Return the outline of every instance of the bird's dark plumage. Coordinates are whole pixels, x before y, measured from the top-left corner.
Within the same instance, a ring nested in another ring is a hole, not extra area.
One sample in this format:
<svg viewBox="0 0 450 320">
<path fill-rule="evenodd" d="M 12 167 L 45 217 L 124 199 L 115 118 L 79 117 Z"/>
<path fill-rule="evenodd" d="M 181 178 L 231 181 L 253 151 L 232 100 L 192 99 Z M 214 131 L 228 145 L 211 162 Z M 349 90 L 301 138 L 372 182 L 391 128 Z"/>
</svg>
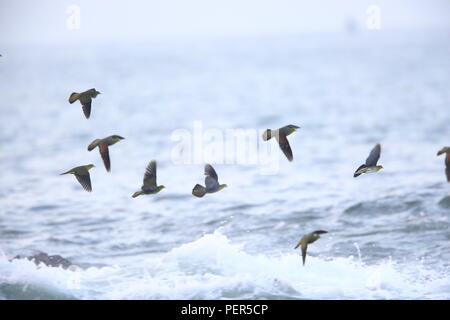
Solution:
<svg viewBox="0 0 450 320">
<path fill-rule="evenodd" d="M 380 157 L 381 150 L 381 146 L 380 144 L 376 144 L 374 148 L 371 151 L 365 163 L 358 167 L 354 174 L 354 177 L 357 177 L 363 173 L 368 173 L 375 172 L 379 171 L 382 167 L 383 166 L 378 166 L 377 163 Z"/>
<path fill-rule="evenodd" d="M 438 151 L 437 156 L 444 154 L 446 155 L 445 160 L 445 164 L 446 168 L 445 171 L 446 177 L 448 182 L 450 182 L 450 147 L 445 147 Z"/>
<path fill-rule="evenodd" d="M 213 167 L 209 164 L 206 164 L 204 168 L 205 180 L 205 186 L 202 186 L 198 184 L 195 185 L 192 191 L 192 194 L 197 197 L 202 197 L 207 193 L 213 193 L 217 192 L 221 190 L 228 185 L 224 184 L 220 185 L 218 180 L 218 176 L 216 172 Z"/>
<path fill-rule="evenodd" d="M 78 181 L 86 191 L 91 192 L 92 190 L 91 181 L 89 172 L 85 172 L 87 173 L 74 173 L 75 176 Z"/>
<path fill-rule="evenodd" d="M 204 173 L 206 177 L 205 178 L 205 183 L 206 191 L 209 192 L 215 191 L 219 186 L 218 177 L 216 172 L 212 166 L 208 164 L 206 164 Z"/>
<path fill-rule="evenodd" d="M 289 142 L 286 136 L 284 136 L 280 135 L 279 140 L 279 144 L 280 148 L 289 161 L 293 161 L 293 155 L 292 150 L 290 146 Z"/>
<path fill-rule="evenodd" d="M 381 145 L 379 144 L 377 144 L 371 151 L 367 159 L 366 160 L 365 165 L 368 167 L 372 166 L 376 166 L 378 161 L 380 157 L 381 149 Z"/>
<path fill-rule="evenodd" d="M 109 152 L 109 146 L 113 145 L 119 141 L 124 139 L 124 138 L 118 135 L 114 135 L 101 139 L 96 139 L 90 143 L 88 147 L 88 151 L 91 151 L 97 147 L 99 148 L 99 151 L 106 169 L 109 172 L 111 168 L 111 164 Z"/>
<path fill-rule="evenodd" d="M 82 109 L 84 114 L 87 120 L 88 119 L 90 118 L 91 110 L 92 100 L 90 99 L 91 100 L 82 102 Z"/>
<path fill-rule="evenodd" d="M 92 98 L 96 98 L 98 94 L 100 94 L 101 93 L 94 88 L 93 88 L 86 91 L 80 93 L 74 92 L 70 95 L 68 100 L 72 105 L 75 101 L 79 100 L 82 106 L 83 112 L 86 118 L 89 119 L 91 112 L 91 110 Z"/>
<path fill-rule="evenodd" d="M 317 230 L 315 231 L 303 236 L 294 249 L 297 249 L 300 245 L 301 249 L 303 266 L 305 264 L 307 251 L 308 244 L 310 244 L 314 242 L 320 238 L 320 234 L 328 233 L 326 232 L 328 231 L 321 230 Z"/>
<path fill-rule="evenodd" d="M 157 161 L 153 160 L 147 165 L 143 180 L 143 184 L 140 191 L 135 192 L 131 197 L 135 198 L 140 195 L 145 194 L 155 194 L 159 192 L 166 187 L 162 185 L 161 186 L 157 186 L 157 177 L 156 179 L 157 172 L 157 167 L 156 162 Z"/>
<path fill-rule="evenodd" d="M 196 184 L 193 189 L 192 192 L 193 195 L 199 197 L 203 197 L 206 193 L 206 188 L 198 184 Z"/>
<path fill-rule="evenodd" d="M 146 168 L 145 174 L 144 174 L 142 190 L 150 190 L 156 188 L 157 184 L 156 176 L 157 172 L 156 160 L 155 162 L 154 160 L 150 162 Z"/>
<path fill-rule="evenodd" d="M 62 175 L 69 174 L 73 174 L 76 178 L 77 180 L 86 191 L 91 192 L 92 190 L 91 182 L 90 177 L 89 170 L 95 166 L 91 164 L 88 165 L 80 166 L 71 169 L 63 173 L 60 174 Z"/>
<path fill-rule="evenodd" d="M 289 135 L 296 131 L 300 127 L 293 125 L 288 125 L 283 127 L 276 130 L 273 130 L 269 129 L 265 130 L 262 137 L 264 141 L 270 140 L 273 136 L 276 139 L 279 145 L 280 149 L 281 149 L 288 160 L 291 161 L 293 160 L 293 153 L 288 140 L 287 137 Z"/>
<path fill-rule="evenodd" d="M 100 154 L 104 163 L 104 165 L 107 171 L 109 172 L 111 168 L 111 165 L 109 153 L 109 149 L 107 145 L 101 145 L 99 146 Z"/>
</svg>

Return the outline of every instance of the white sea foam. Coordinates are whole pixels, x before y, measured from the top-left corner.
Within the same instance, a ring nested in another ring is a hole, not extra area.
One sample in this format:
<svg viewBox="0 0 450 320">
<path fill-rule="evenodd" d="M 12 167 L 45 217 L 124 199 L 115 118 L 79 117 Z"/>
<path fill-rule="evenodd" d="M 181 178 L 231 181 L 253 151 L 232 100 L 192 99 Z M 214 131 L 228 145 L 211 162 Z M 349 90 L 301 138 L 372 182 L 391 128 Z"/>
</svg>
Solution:
<svg viewBox="0 0 450 320">
<path fill-rule="evenodd" d="M 164 254 L 143 260 L 141 267 L 115 266 L 72 271 L 42 266 L 38 268 L 32 262 L 25 260 L 8 261 L 5 256 L 0 257 L 0 294 L 7 299 L 8 295 L 36 298 L 48 297 L 52 298 L 111 299 L 231 299 L 259 298 L 330 299 L 449 299 L 450 282 L 448 277 L 426 269 L 419 264 L 400 265 L 388 260 L 375 265 L 365 265 L 352 257 L 347 258 L 325 259 L 308 255 L 306 265 L 302 268 L 299 255 L 295 253 L 283 253 L 271 256 L 260 254 L 249 254 L 242 249 L 242 244 L 234 244 L 218 230 L 211 234 L 207 234 L 197 240 L 177 247 Z"/>
</svg>

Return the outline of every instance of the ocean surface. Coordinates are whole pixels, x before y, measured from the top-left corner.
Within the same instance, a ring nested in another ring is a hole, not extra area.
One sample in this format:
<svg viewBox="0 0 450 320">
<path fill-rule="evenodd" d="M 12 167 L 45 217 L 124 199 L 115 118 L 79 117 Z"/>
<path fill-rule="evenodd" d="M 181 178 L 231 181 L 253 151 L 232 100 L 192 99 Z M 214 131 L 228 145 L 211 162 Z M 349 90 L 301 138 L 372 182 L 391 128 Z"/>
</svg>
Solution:
<svg viewBox="0 0 450 320">
<path fill-rule="evenodd" d="M 444 157 L 435 153 L 450 142 L 450 33 L 438 32 L 379 35 L 376 31 L 362 34 L 327 36 L 310 35 L 156 41 L 130 44 L 13 45 L 1 47 L 0 70 L 1 113 L 0 128 L 0 299 L 450 299 L 450 186 L 444 175 Z M 238 159 L 240 152 L 221 151 L 220 142 L 207 137 L 243 129 L 258 132 L 257 139 L 242 149 L 258 154 L 257 159 Z M 289 124 L 302 127 L 289 137 L 295 160 L 289 163 L 273 141 L 262 142 L 259 131 Z M 204 182 L 203 165 L 209 161 L 228 188 L 200 199 L 190 195 L 195 184 Z M 37 265 L 27 260 L 10 260 L 17 255 L 31 255 L 40 252 L 61 255 L 79 267 L 74 271 Z M 166 186 L 159 194 L 130 198 L 141 186 L 145 167 L 152 158 L 158 161 L 158 183 Z M 97 150 L 87 152 L 90 141 L 115 134 L 126 138 L 110 148 L 112 172 L 106 172 Z M 381 172 L 353 178 L 353 171 L 364 162 L 375 143 L 381 143 Z M 84 118 L 80 103 L 68 104 L 69 93 L 92 88 L 103 92 L 93 102 L 90 120 Z M 91 163 L 97 167 L 90 169 L 93 193 L 85 192 L 72 175 L 58 175 L 73 167 Z M 304 267 L 299 250 L 293 250 L 302 235 L 318 229 L 329 231 L 309 247 Z M 180 147 L 175 132 L 193 133 L 201 126 L 201 139 Z M 275 171 L 262 173 L 266 161 L 272 161 Z M 270 158 L 258 152 L 267 146 L 273 146 Z"/>
</svg>

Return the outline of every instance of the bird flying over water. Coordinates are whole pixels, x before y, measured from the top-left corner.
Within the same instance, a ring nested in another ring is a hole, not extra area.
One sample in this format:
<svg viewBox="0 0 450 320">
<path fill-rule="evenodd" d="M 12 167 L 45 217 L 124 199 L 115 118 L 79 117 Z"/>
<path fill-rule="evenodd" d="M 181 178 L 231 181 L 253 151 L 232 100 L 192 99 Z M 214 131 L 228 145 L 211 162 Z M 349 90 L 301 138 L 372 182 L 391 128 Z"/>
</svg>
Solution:
<svg viewBox="0 0 450 320">
<path fill-rule="evenodd" d="M 197 197 L 202 197 L 207 193 L 214 193 L 219 191 L 228 186 L 226 185 L 228 184 L 219 184 L 217 174 L 213 167 L 209 164 L 206 164 L 204 168 L 205 180 L 205 187 L 201 185 L 197 184 L 193 187 L 192 194 Z"/>
<path fill-rule="evenodd" d="M 88 119 L 90 116 L 91 110 L 92 98 L 96 98 L 98 94 L 102 94 L 94 88 L 93 88 L 86 91 L 79 93 L 73 92 L 70 96 L 68 101 L 72 105 L 75 101 L 79 100 L 82 106 L 83 111 L 86 118 Z"/>
<path fill-rule="evenodd" d="M 91 192 L 92 190 L 91 182 L 90 177 L 89 170 L 94 167 L 96 167 L 92 164 L 88 164 L 90 165 L 85 165 L 73 168 L 68 171 L 65 172 L 60 174 L 61 175 L 69 174 L 73 174 L 81 185 L 86 191 Z"/>
<path fill-rule="evenodd" d="M 360 175 L 364 173 L 372 173 L 377 172 L 383 168 L 383 166 L 379 165 L 377 165 L 378 159 L 379 161 L 381 151 L 381 147 L 378 143 L 371 151 L 367 159 L 366 160 L 365 164 L 361 165 L 354 173 L 354 177 L 358 177 Z"/>
<path fill-rule="evenodd" d="M 320 238 L 320 234 L 324 234 L 328 231 L 318 230 L 303 236 L 294 249 L 297 249 L 300 245 L 302 252 L 302 257 L 303 265 L 305 265 L 306 256 L 308 244 L 310 244 L 314 242 Z"/>
<path fill-rule="evenodd" d="M 135 192 L 132 196 L 134 198 L 140 195 L 147 194 L 155 194 L 159 192 L 166 187 L 163 185 L 157 186 L 157 176 L 156 178 L 157 170 L 157 165 L 155 160 L 152 160 L 148 165 L 145 172 L 143 180 L 143 184 L 140 191 Z"/>
<path fill-rule="evenodd" d="M 106 169 L 109 173 L 111 165 L 109 153 L 109 148 L 107 148 L 125 138 L 117 135 L 113 135 L 102 139 L 96 139 L 90 143 L 88 147 L 88 151 L 92 151 L 94 148 L 98 147 L 101 156 Z"/>
<path fill-rule="evenodd" d="M 446 173 L 447 181 L 450 182 L 450 147 L 445 147 L 443 148 L 437 152 L 437 156 L 441 156 L 440 155 L 445 153 L 446 154 L 445 161 L 446 168 L 445 173 Z"/>
<path fill-rule="evenodd" d="M 270 140 L 273 136 L 276 139 L 281 149 L 289 161 L 293 161 L 293 154 L 287 138 L 287 136 L 291 134 L 301 127 L 299 127 L 294 125 L 288 125 L 281 128 L 274 130 L 268 129 L 263 133 L 263 137 L 262 137 L 264 141 Z"/>
</svg>

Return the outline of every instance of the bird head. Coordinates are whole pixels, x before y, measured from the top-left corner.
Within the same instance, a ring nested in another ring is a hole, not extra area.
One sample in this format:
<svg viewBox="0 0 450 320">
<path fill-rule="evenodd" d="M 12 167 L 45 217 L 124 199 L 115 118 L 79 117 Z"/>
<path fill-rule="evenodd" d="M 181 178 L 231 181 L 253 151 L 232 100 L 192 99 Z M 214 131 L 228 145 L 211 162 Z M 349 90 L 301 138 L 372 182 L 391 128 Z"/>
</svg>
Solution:
<svg viewBox="0 0 450 320">
<path fill-rule="evenodd" d="M 126 139 L 118 135 L 113 135 L 112 137 L 113 143 L 115 143 L 121 140 Z"/>
<path fill-rule="evenodd" d="M 220 190 L 224 189 L 225 188 L 229 186 L 227 184 L 223 184 L 219 186 Z"/>
<path fill-rule="evenodd" d="M 94 167 L 96 167 L 92 164 L 88 164 L 86 167 L 87 170 L 89 170 Z"/>
<path fill-rule="evenodd" d="M 159 187 L 158 185 L 158 192 L 162 190 L 163 189 L 165 189 L 165 186 L 164 185 L 160 185 Z"/>
<path fill-rule="evenodd" d="M 384 168 L 383 167 L 382 165 L 378 165 L 374 168 L 376 168 L 376 171 L 378 171 Z"/>
<path fill-rule="evenodd" d="M 450 153 L 450 147 L 445 147 L 443 148 L 437 152 L 437 156 L 438 156 L 445 153 Z"/>
<path fill-rule="evenodd" d="M 312 235 L 314 239 L 315 240 L 319 239 L 321 234 L 329 233 L 327 231 L 321 230 L 316 230 L 318 231 L 314 231 L 312 234 Z"/>
<path fill-rule="evenodd" d="M 263 140 L 266 141 L 272 138 L 272 134 L 271 129 L 266 129 L 268 130 L 265 130 L 262 136 Z"/>
<path fill-rule="evenodd" d="M 98 95 L 102 93 L 100 92 L 95 89 L 94 90 L 93 96 L 94 98 Z"/>
<path fill-rule="evenodd" d="M 301 128 L 295 125 L 288 125 L 287 128 L 288 126 L 288 130 L 287 135 L 289 135 L 294 132 L 298 129 Z"/>
</svg>

